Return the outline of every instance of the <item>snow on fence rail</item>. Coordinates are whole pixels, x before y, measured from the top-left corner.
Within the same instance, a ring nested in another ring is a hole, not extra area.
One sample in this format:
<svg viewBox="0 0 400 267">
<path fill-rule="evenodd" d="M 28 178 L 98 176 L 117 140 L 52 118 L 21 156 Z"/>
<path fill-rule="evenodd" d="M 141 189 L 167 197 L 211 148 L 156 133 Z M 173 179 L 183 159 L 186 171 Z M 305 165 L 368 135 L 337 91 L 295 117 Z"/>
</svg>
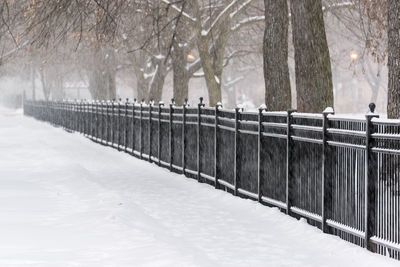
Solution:
<svg viewBox="0 0 400 267">
<path fill-rule="evenodd" d="M 113 147 L 177 172 L 240 196 L 253 199 L 267 205 L 277 207 L 294 217 L 303 217 L 326 233 L 337 235 L 346 240 L 375 252 L 400 259 L 400 121 L 380 120 L 374 113 L 365 115 L 365 119 L 341 118 L 326 111 L 322 115 L 297 113 L 293 111 L 283 112 L 269 112 L 261 108 L 256 112 L 245 112 L 241 109 L 225 110 L 220 106 L 213 108 L 205 107 L 201 99 L 197 107 L 184 106 L 179 108 L 172 103 L 167 107 L 162 103 L 158 105 L 117 101 L 66 101 L 60 102 L 24 101 L 24 114 L 83 134 L 96 142 Z"/>
</svg>

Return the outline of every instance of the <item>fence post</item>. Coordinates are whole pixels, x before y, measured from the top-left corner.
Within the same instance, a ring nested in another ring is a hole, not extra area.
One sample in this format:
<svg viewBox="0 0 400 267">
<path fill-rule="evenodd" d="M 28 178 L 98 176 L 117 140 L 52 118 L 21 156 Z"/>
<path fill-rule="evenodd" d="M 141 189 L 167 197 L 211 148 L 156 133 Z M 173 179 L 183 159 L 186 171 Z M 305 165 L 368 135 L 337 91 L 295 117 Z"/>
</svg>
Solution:
<svg viewBox="0 0 400 267">
<path fill-rule="evenodd" d="M 95 139 L 96 143 L 98 141 L 99 133 L 99 126 L 98 128 L 99 124 L 98 111 L 99 101 L 97 100 L 95 100 L 94 119 L 94 131 Z"/>
<path fill-rule="evenodd" d="M 140 119 L 139 123 L 140 122 L 139 132 L 139 136 L 140 152 L 139 150 L 140 155 L 140 159 L 142 159 L 143 149 L 143 133 L 142 128 L 143 128 L 142 124 L 143 112 L 143 106 L 144 100 L 143 98 L 140 104 Z"/>
<path fill-rule="evenodd" d="M 287 113 L 287 142 L 286 146 L 287 150 L 286 157 L 287 164 L 286 169 L 286 205 L 287 203 L 286 213 L 291 216 L 291 208 L 293 200 L 293 185 L 294 187 L 293 180 L 292 159 L 292 148 L 293 146 L 291 138 L 292 113 L 296 111 L 294 110 L 288 110 Z"/>
<path fill-rule="evenodd" d="M 152 108 L 154 101 L 152 98 L 149 103 L 149 161 L 151 164 L 152 160 L 151 158 L 152 154 L 152 122 Z"/>
<path fill-rule="evenodd" d="M 121 98 L 119 98 L 118 103 L 117 122 L 117 147 L 118 151 L 120 151 L 120 147 L 122 142 L 121 139 L 122 139 L 121 130 Z"/>
<path fill-rule="evenodd" d="M 159 106 L 158 115 L 158 152 L 158 165 L 161 166 L 161 114 L 162 108 L 164 105 L 165 104 L 161 101 L 159 101 L 158 108 Z"/>
<path fill-rule="evenodd" d="M 322 194 L 321 199 L 322 197 L 322 212 L 321 210 L 322 218 L 322 223 L 321 228 L 324 233 L 330 233 L 330 229 L 326 223 L 327 219 L 331 218 L 332 208 L 332 179 L 331 170 L 332 156 L 331 149 L 327 143 L 328 139 L 328 135 L 329 121 L 328 115 L 334 114 L 333 108 L 327 108 L 323 111 L 323 115 L 322 136 L 323 144 L 322 151 L 323 149 L 322 160 L 322 183 L 321 187 Z"/>
<path fill-rule="evenodd" d="M 170 107 L 169 112 L 169 143 L 170 161 L 170 165 L 169 167 L 171 172 L 173 169 L 173 135 L 172 131 L 173 123 L 173 108 L 175 103 L 174 99 L 171 99 Z"/>
<path fill-rule="evenodd" d="M 104 100 L 101 100 L 100 105 L 100 110 L 101 110 L 100 114 L 101 122 L 100 121 L 101 126 L 100 131 L 101 131 L 101 135 L 100 140 L 101 138 L 101 143 L 104 144 L 105 135 L 104 134 L 105 123 L 104 118 L 105 120 L 104 111 Z"/>
<path fill-rule="evenodd" d="M 109 120 L 109 102 L 107 99 L 106 104 L 106 119 L 105 117 L 106 121 L 105 125 L 106 137 L 106 144 L 108 147 L 110 138 L 109 123 L 110 125 Z"/>
<path fill-rule="evenodd" d="M 87 126 L 88 122 L 87 113 L 87 103 L 86 99 L 84 99 L 82 105 L 82 114 L 83 130 L 83 135 L 86 136 L 87 134 Z M 54 114 L 56 115 L 55 111 Z"/>
<path fill-rule="evenodd" d="M 136 101 L 137 103 L 136 98 L 134 98 L 132 106 L 132 128 L 131 126 L 132 130 L 132 155 L 134 155 L 135 147 L 135 139 L 136 137 L 134 124 L 135 120 L 135 111 Z"/>
<path fill-rule="evenodd" d="M 128 108 L 129 98 L 126 98 L 125 107 L 125 119 L 124 140 L 124 151 L 127 152 L 128 144 L 128 124 L 129 126 L 128 119 Z"/>
<path fill-rule="evenodd" d="M 197 176 L 198 182 L 200 182 L 202 181 L 201 176 L 201 148 L 200 144 L 201 136 L 201 108 L 204 107 L 203 101 L 203 97 L 201 97 L 200 96 L 198 105 L 197 124 Z"/>
<path fill-rule="evenodd" d="M 264 104 L 259 107 L 258 112 L 258 145 L 257 149 L 258 153 L 257 160 L 257 177 L 258 201 L 262 203 L 262 196 L 263 180 L 261 176 L 261 163 L 262 143 L 262 112 L 267 110 L 267 108 L 265 104 Z"/>
<path fill-rule="evenodd" d="M 238 195 L 238 191 L 240 179 L 238 175 L 238 153 L 239 133 L 239 118 L 241 109 L 237 107 L 235 109 L 235 129 L 234 136 L 235 134 L 234 141 L 234 195 L 236 196 Z"/>
<path fill-rule="evenodd" d="M 218 182 L 219 173 L 218 160 L 219 156 L 218 151 L 219 151 L 218 140 L 218 121 L 219 109 L 222 108 L 222 103 L 220 102 L 218 102 L 215 107 L 215 116 L 214 121 L 215 119 L 214 132 L 214 168 L 215 184 L 215 188 L 218 189 L 219 187 L 219 180 Z"/>
<path fill-rule="evenodd" d="M 111 110 L 110 123 L 110 127 L 111 143 L 112 148 L 114 145 L 114 138 L 115 140 L 114 133 L 114 120 L 115 112 L 114 108 L 115 106 L 115 102 L 116 101 L 112 100 L 111 105 Z"/>
<path fill-rule="evenodd" d="M 369 105 L 370 111 L 366 116 L 366 138 L 365 161 L 365 247 L 369 250 L 375 252 L 377 247 L 371 242 L 370 243 L 370 238 L 375 235 L 376 229 L 376 202 L 378 175 L 378 171 L 377 154 L 372 151 L 372 149 L 374 146 L 374 140 L 372 136 L 374 129 L 372 121 L 373 118 L 379 118 L 379 115 L 374 114 L 375 106 L 376 104 L 372 103 Z"/>
<path fill-rule="evenodd" d="M 186 108 L 188 104 L 188 100 L 186 97 L 183 104 L 182 115 L 182 167 L 183 175 L 186 175 L 185 169 L 186 167 L 185 153 L 186 147 L 185 134 L 186 128 L 185 130 L 186 118 Z"/>
</svg>

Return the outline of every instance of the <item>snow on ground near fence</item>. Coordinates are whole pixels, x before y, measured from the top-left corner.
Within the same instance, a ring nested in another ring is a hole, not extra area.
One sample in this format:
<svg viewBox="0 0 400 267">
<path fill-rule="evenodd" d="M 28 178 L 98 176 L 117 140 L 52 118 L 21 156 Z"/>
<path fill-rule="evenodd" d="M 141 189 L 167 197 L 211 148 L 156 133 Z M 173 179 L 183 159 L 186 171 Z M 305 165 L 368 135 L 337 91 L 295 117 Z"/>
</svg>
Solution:
<svg viewBox="0 0 400 267">
<path fill-rule="evenodd" d="M 94 143 L 78 134 L 72 134 L 13 112 L 0 110 L 0 266 L 182 266 L 399 266 L 398 262 L 372 253 L 332 236 L 322 234 L 318 229 L 283 214 L 276 209 L 269 208 L 252 201 L 241 199 L 207 185 L 199 183 L 123 153 Z"/>
</svg>

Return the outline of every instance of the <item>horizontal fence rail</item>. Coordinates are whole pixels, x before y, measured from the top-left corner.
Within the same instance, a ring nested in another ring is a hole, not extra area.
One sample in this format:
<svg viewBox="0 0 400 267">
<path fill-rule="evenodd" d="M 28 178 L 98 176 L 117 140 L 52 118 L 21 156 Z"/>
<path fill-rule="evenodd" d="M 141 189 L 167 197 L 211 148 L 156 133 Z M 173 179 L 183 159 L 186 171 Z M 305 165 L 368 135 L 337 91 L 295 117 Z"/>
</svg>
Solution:
<svg viewBox="0 0 400 267">
<path fill-rule="evenodd" d="M 307 219 L 308 223 L 321 228 L 323 232 L 336 235 L 343 239 L 376 252 L 400 260 L 400 121 L 384 120 L 372 113 L 361 119 L 341 117 L 328 110 L 321 114 L 311 114 L 299 113 L 292 110 L 285 112 L 270 112 L 261 106 L 258 112 L 246 112 L 242 109 L 226 110 L 219 104 L 214 108 L 205 107 L 201 100 L 197 107 L 190 107 L 186 101 L 183 107 L 175 106 L 173 102 L 166 107 L 161 101 L 158 105 L 125 101 L 64 101 L 60 102 L 24 101 L 24 114 L 66 129 L 82 133 L 93 141 L 118 149 L 190 177 L 209 184 L 238 196 L 252 199 L 269 206 L 277 207 L 293 217 Z"/>
</svg>

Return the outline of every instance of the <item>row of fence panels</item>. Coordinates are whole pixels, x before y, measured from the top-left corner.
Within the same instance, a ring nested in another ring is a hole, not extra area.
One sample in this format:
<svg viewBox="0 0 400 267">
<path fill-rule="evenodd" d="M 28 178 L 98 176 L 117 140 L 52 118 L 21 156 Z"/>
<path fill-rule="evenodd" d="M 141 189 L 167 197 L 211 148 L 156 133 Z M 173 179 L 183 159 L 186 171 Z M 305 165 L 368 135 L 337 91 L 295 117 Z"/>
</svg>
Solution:
<svg viewBox="0 0 400 267">
<path fill-rule="evenodd" d="M 341 117 L 328 110 L 322 114 L 307 114 L 294 111 L 270 112 L 261 107 L 257 112 L 246 112 L 241 109 L 225 110 L 219 105 L 213 108 L 205 107 L 201 100 L 197 107 L 157 104 L 147 104 L 125 101 L 64 101 L 60 102 L 24 101 L 24 114 L 83 134 L 96 142 L 114 147 L 201 181 L 239 196 L 257 200 L 266 205 L 277 207 L 291 216 L 306 218 L 309 223 L 318 227 L 327 233 L 337 235 L 346 240 L 375 252 L 400 259 L 400 186 L 400 121 L 379 119 L 373 112 L 362 118 Z"/>
</svg>

